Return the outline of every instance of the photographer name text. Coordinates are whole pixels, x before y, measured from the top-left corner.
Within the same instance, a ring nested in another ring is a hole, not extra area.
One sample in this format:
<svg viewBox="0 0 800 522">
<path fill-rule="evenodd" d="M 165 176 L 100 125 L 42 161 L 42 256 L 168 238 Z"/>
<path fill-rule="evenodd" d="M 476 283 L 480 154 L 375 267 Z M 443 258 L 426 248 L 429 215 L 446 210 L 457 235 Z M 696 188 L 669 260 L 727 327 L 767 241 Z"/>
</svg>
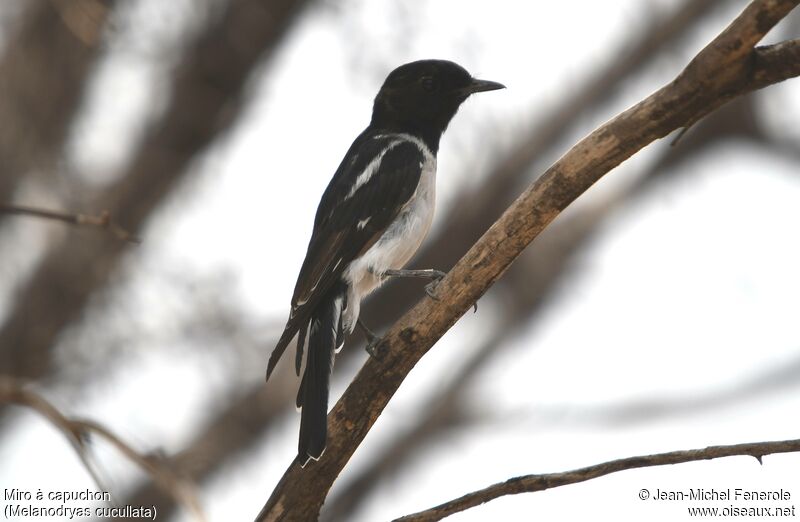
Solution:
<svg viewBox="0 0 800 522">
<path fill-rule="evenodd" d="M 712 489 L 696 488 L 691 488 L 687 490 L 676 490 L 672 491 L 656 489 L 651 496 L 651 499 L 657 501 L 719 501 L 787 501 L 791 500 L 791 493 L 784 489 L 764 491 L 758 491 L 748 490 L 741 488 Z"/>
</svg>

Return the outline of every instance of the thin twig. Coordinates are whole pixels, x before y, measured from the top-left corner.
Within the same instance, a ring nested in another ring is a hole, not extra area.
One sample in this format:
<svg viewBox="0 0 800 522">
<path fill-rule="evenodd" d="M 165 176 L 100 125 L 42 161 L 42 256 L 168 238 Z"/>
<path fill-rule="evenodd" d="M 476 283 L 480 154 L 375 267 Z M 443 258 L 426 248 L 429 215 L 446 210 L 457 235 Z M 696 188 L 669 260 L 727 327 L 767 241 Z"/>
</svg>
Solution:
<svg viewBox="0 0 800 522">
<path fill-rule="evenodd" d="M 76 213 L 68 213 L 25 206 L 16 205 L 0 204 L 0 213 L 30 216 L 59 221 L 78 226 L 88 226 L 102 228 L 108 230 L 119 239 L 125 241 L 136 244 L 142 243 L 140 238 L 130 233 L 112 220 L 108 211 L 104 211 L 97 215 L 91 215 Z"/>
<path fill-rule="evenodd" d="M 749 443 L 732 445 L 712 446 L 701 449 L 683 450 L 657 454 L 624 458 L 565 472 L 527 475 L 513 478 L 508 480 L 471 493 L 429 509 L 396 519 L 395 522 L 433 522 L 500 497 L 507 495 L 539 491 L 585 481 L 620 471 L 648 467 L 668 465 L 734 456 L 752 456 L 762 463 L 762 457 L 771 454 L 795 452 L 800 451 L 800 439 L 791 440 Z"/>
<path fill-rule="evenodd" d="M 101 491 L 107 491 L 91 463 L 87 446 L 90 436 L 93 434 L 106 440 L 119 450 L 128 459 L 138 465 L 146 472 L 197 520 L 202 522 L 206 520 L 200 503 L 195 494 L 194 489 L 187 481 L 179 477 L 168 468 L 151 456 L 142 455 L 108 429 L 93 421 L 71 418 L 64 415 L 54 406 L 40 395 L 26 388 L 22 381 L 8 376 L 0 376 L 0 403 L 14 404 L 32 409 L 47 419 L 66 436 L 79 457 Z"/>
</svg>

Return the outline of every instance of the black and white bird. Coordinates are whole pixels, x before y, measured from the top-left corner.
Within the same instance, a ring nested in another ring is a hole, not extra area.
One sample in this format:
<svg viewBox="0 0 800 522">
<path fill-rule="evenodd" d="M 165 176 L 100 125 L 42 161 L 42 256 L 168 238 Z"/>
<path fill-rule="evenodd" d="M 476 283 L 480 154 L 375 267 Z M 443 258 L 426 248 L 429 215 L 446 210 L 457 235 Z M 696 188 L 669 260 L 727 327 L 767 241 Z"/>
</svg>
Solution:
<svg viewBox="0 0 800 522">
<path fill-rule="evenodd" d="M 312 234 L 291 302 L 291 312 L 284 331 L 269 359 L 267 380 L 291 340 L 297 335 L 296 371 L 299 376 L 304 345 L 308 338 L 306 365 L 295 404 L 302 410 L 298 451 L 299 462 L 305 466 L 309 458 L 318 460 L 326 446 L 329 383 L 334 356 L 358 322 L 361 301 L 389 276 L 437 276 L 440 272 L 432 270 L 402 271 L 429 231 L 434 212 L 436 157 L 441 136 L 460 106 L 471 94 L 504 88 L 500 83 L 475 79 L 461 66 L 445 60 L 421 60 L 402 65 L 389 74 L 375 99 L 370 124 L 353 142 L 323 194 L 317 210 Z"/>
</svg>

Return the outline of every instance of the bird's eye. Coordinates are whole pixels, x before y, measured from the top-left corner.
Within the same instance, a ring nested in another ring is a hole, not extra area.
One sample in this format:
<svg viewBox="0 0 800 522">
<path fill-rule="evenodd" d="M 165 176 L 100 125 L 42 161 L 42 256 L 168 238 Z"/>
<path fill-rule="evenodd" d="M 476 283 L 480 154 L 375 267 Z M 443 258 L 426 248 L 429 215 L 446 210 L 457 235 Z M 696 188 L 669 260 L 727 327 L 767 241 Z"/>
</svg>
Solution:
<svg viewBox="0 0 800 522">
<path fill-rule="evenodd" d="M 432 92 L 438 88 L 438 84 L 434 78 L 429 76 L 420 78 L 420 82 L 423 89 L 427 92 Z"/>
</svg>

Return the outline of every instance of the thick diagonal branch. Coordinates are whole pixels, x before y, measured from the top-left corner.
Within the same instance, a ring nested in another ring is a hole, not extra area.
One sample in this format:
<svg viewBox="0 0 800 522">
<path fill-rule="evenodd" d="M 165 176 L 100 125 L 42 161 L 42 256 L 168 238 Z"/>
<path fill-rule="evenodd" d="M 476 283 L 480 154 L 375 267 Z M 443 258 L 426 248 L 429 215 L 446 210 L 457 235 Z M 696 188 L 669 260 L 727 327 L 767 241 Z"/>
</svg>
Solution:
<svg viewBox="0 0 800 522">
<path fill-rule="evenodd" d="M 796 7 L 800 0 L 754 0 L 737 19 L 695 57 L 683 72 L 672 82 L 602 126 L 578 143 L 530 186 L 455 266 L 438 288 L 441 301 L 425 299 L 402 317 L 385 336 L 379 348 L 384 357 L 369 359 L 329 416 L 329 440 L 325 458 L 305 468 L 292 463 L 256 520 L 314 520 L 333 482 L 412 368 L 431 347 L 505 271 L 524 249 L 559 213 L 609 171 L 652 142 L 678 129 L 692 124 L 731 99 L 790 77 L 800 75 L 800 60 L 796 60 L 799 44 L 795 41 L 758 49 L 754 47 L 772 27 Z"/>
<path fill-rule="evenodd" d="M 555 291 L 562 286 L 574 267 L 574 258 L 620 208 L 631 201 L 641 198 L 665 175 L 675 174 L 677 162 L 688 162 L 713 145 L 735 139 L 770 146 L 768 139 L 759 129 L 755 120 L 755 96 L 747 96 L 735 100 L 709 115 L 681 143 L 679 150 L 665 147 L 660 158 L 633 182 L 602 198 L 596 198 L 558 219 L 537 238 L 535 248 L 526 250 L 519 260 L 509 268 L 501 281 L 509 291 L 503 293 L 503 299 L 494 300 L 491 306 L 499 306 L 498 321 L 490 326 L 493 333 L 474 350 L 452 380 L 432 397 L 425 399 L 426 406 L 409 421 L 410 428 L 397 436 L 367 463 L 346 477 L 346 483 L 338 485 L 326 501 L 321 513 L 321 521 L 350 520 L 355 512 L 379 488 L 415 464 L 419 455 L 455 430 L 464 431 L 487 419 L 476 412 L 467 391 L 481 371 L 514 344 L 509 342 L 539 319 L 537 312 L 546 306 Z M 719 400 L 729 400 L 753 390 L 765 391 L 757 386 L 766 379 L 774 384 L 776 375 L 771 373 L 767 376 L 758 376 L 753 383 L 756 387 L 742 386 L 733 394 L 726 391 L 715 397 Z M 777 375 L 778 384 L 784 383 L 796 368 L 790 365 L 787 372 Z M 675 408 L 685 408 L 686 404 L 680 403 Z"/>
<path fill-rule="evenodd" d="M 665 19 L 644 21 L 639 33 L 619 45 L 614 60 L 592 73 L 582 85 L 571 86 L 573 91 L 560 102 L 550 106 L 544 114 L 533 121 L 526 131 L 519 129 L 520 141 L 500 158 L 478 185 L 466 184 L 453 201 L 469 201 L 471 205 L 463 205 L 452 208 L 435 237 L 431 237 L 416 258 L 415 266 L 441 268 L 452 267 L 461 256 L 497 218 L 515 198 L 542 157 L 549 157 L 553 148 L 567 137 L 568 133 L 587 112 L 603 105 L 631 78 L 640 73 L 645 65 L 654 62 L 659 53 L 666 47 L 673 46 L 725 3 L 719 0 L 688 0 Z M 396 317 L 396 310 L 409 308 L 419 298 L 419 288 L 415 285 L 400 285 L 390 283 L 381 288 L 381 297 L 371 299 L 368 307 L 362 307 L 362 313 L 371 325 L 386 327 L 389 323 L 381 324 L 383 318 Z"/>
<path fill-rule="evenodd" d="M 619 45 L 620 51 L 607 63 L 600 65 L 587 81 L 530 123 L 530 131 L 525 132 L 511 151 L 504 152 L 479 185 L 466 187 L 456 199 L 471 201 L 470 212 L 461 212 L 461 208 L 450 208 L 441 228 L 420 254 L 415 266 L 451 267 L 514 199 L 537 158 L 545 156 L 587 110 L 602 104 L 629 78 L 636 75 L 667 48 L 677 46 L 687 34 L 700 25 L 723 4 L 725 0 L 686 0 L 666 17 L 657 16 L 643 21 L 642 28 Z M 293 402 L 283 396 L 289 393 L 290 385 L 276 384 L 265 389 L 250 390 L 222 411 L 203 428 L 192 442 L 170 464 L 201 484 L 225 473 L 228 465 L 263 440 L 276 420 Z M 417 284 L 390 285 L 381 288 L 382 295 L 370 300 L 366 317 L 382 331 L 397 318 L 397 310 L 409 309 L 421 295 Z M 334 500 L 328 499 L 322 515 L 330 520 L 347 520 L 353 517 L 347 511 L 363 501 L 365 491 L 352 482 L 358 482 L 372 486 L 380 483 L 374 476 L 386 477 L 379 470 L 391 469 L 395 473 L 399 468 L 390 462 L 381 462 L 373 474 L 363 469 L 358 476 L 350 477 L 351 483 L 338 491 L 339 508 Z M 175 510 L 172 499 L 152 482 L 147 482 L 127 500 L 130 505 L 156 505 L 162 518 Z M 551 250 L 532 252 L 537 273 L 543 281 L 542 268 L 549 274 L 558 271 L 563 260 Z M 525 282 L 524 300 L 544 300 L 543 291 L 528 278 Z M 352 357 L 360 357 L 363 351 L 345 350 L 337 356 L 337 365 Z M 532 312 L 528 307 L 509 304 L 515 313 L 503 313 L 506 318 Z M 697 133 L 693 133 L 673 156 L 682 156 Z M 390 450 L 391 455 L 407 463 L 404 453 Z M 556 232 L 557 242 L 563 246 L 564 237 Z M 413 453 L 413 446 L 395 441 Z M 553 274 L 548 283 L 560 280 Z M 293 378 L 294 371 L 285 371 Z"/>
</svg>

